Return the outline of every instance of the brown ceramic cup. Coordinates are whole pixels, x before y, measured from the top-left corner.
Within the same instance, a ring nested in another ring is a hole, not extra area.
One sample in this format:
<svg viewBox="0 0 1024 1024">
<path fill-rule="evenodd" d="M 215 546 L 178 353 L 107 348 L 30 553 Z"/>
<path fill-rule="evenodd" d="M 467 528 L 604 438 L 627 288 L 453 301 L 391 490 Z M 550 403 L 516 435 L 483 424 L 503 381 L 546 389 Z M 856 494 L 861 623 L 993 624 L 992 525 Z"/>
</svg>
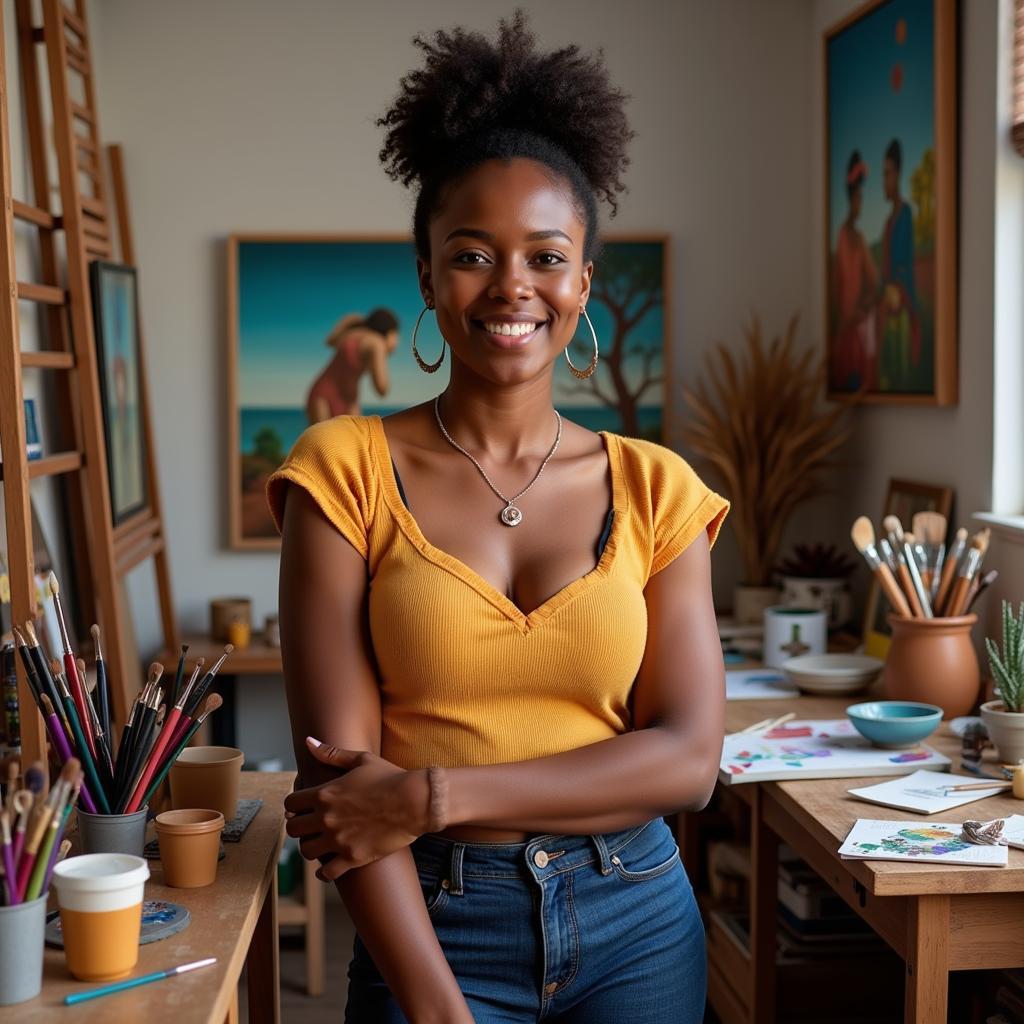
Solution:
<svg viewBox="0 0 1024 1024">
<path fill-rule="evenodd" d="M 170 769 L 171 804 L 174 809 L 204 808 L 219 811 L 227 822 L 236 818 L 240 778 L 244 755 L 240 749 L 218 746 L 196 746 L 183 749 Z"/>
<path fill-rule="evenodd" d="M 967 715 L 978 701 L 980 685 L 980 669 L 970 633 L 978 617 L 974 614 L 955 617 L 918 618 L 891 614 L 887 617 L 894 633 L 883 673 L 883 689 L 887 699 L 923 702 L 941 706 L 945 719 Z"/>
<path fill-rule="evenodd" d="M 178 888 L 195 888 L 212 884 L 216 877 L 221 833 L 224 827 L 224 818 L 221 812 L 203 809 L 182 809 L 164 812 L 156 817 L 155 823 L 165 884 Z"/>
</svg>

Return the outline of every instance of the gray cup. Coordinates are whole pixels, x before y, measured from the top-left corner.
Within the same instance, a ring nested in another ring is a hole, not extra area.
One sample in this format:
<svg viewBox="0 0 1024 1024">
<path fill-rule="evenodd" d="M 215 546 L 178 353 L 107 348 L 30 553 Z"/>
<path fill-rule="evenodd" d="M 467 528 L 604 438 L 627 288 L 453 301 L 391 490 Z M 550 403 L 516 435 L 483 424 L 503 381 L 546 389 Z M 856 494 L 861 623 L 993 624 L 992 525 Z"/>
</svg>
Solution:
<svg viewBox="0 0 1024 1024">
<path fill-rule="evenodd" d="M 106 853 L 122 853 L 142 858 L 144 854 L 147 806 L 130 814 L 115 815 L 93 814 L 77 810 L 79 834 L 83 854 Z"/>
<path fill-rule="evenodd" d="M 37 996 L 41 992 L 47 896 L 45 894 L 34 900 L 11 906 L 0 906 L 0 1005 L 5 1006 L 24 1002 Z"/>
</svg>

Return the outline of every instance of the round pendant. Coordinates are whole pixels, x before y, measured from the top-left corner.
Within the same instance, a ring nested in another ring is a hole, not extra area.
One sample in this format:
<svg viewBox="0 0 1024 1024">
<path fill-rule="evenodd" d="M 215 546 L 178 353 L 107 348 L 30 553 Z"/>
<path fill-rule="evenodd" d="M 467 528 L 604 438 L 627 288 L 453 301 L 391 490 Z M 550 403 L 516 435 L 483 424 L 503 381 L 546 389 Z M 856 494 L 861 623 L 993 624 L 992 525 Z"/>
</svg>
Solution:
<svg viewBox="0 0 1024 1024">
<path fill-rule="evenodd" d="M 519 525 L 523 518 L 522 513 L 515 505 L 510 504 L 500 512 L 501 521 L 507 526 L 512 527 Z"/>
</svg>

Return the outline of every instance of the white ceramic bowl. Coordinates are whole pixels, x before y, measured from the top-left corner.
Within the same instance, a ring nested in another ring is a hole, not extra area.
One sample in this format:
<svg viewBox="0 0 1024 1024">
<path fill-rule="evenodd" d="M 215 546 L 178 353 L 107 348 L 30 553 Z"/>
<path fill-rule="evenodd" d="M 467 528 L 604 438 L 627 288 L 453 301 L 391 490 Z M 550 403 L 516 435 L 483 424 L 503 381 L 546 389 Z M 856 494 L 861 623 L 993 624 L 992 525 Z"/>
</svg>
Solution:
<svg viewBox="0 0 1024 1024">
<path fill-rule="evenodd" d="M 781 667 L 786 676 L 803 692 L 811 694 L 837 696 L 857 693 L 865 689 L 878 678 L 884 666 L 884 661 L 870 656 L 854 654 L 822 654 L 818 655 L 804 655 L 787 660 Z"/>
</svg>

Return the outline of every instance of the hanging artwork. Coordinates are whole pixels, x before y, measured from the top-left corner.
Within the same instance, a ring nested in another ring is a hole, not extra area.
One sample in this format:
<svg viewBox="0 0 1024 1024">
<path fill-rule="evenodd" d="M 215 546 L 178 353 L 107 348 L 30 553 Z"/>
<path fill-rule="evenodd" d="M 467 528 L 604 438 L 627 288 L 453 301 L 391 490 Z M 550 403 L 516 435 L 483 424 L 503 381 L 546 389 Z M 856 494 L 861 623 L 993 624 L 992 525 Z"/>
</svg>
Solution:
<svg viewBox="0 0 1024 1024">
<path fill-rule="evenodd" d="M 872 0 L 825 34 L 826 333 L 828 348 L 828 389 L 830 398 L 853 397 L 872 402 L 949 405 L 957 402 L 956 315 L 956 79 L 955 0 Z"/>
<path fill-rule="evenodd" d="M 340 414 L 388 414 L 429 400 L 446 386 L 446 371 L 430 377 L 418 368 L 409 347 L 413 326 L 423 307 L 416 274 L 415 251 L 407 236 L 290 236 L 236 235 L 228 241 L 230 535 L 232 548 L 273 548 L 280 544 L 265 501 L 265 482 L 309 423 Z M 588 309 L 601 354 L 596 372 L 588 380 L 576 380 L 561 359 L 555 368 L 554 404 L 565 417 L 586 427 L 660 440 L 663 435 L 667 324 L 667 240 L 660 236 L 607 240 L 596 264 Z M 594 350 L 591 336 L 582 318 L 569 354 L 577 367 L 586 368 Z M 436 360 L 442 342 L 430 315 L 421 327 L 417 346 L 426 361 Z"/>
<path fill-rule="evenodd" d="M 143 420 L 140 346 L 138 330 L 135 270 L 131 267 L 94 260 L 90 267 L 94 324 L 113 523 L 117 525 L 146 508 L 148 504 L 145 437 Z"/>
</svg>

